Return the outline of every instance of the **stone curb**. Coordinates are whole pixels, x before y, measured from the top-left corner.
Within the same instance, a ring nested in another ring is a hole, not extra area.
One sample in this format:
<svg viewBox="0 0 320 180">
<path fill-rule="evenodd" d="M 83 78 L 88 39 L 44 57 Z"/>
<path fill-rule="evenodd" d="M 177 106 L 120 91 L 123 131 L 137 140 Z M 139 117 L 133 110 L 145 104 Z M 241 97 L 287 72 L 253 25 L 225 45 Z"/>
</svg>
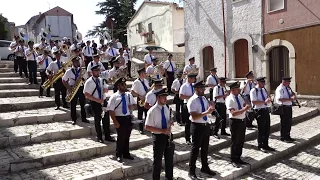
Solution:
<svg viewBox="0 0 320 180">
<path fill-rule="evenodd" d="M 13 72 L 13 69 L 11 68 L 0 68 L 0 73 L 11 72 Z"/>
<path fill-rule="evenodd" d="M 23 83 L 28 82 L 28 79 L 24 78 L 16 77 L 17 78 L 11 77 L 6 77 L 8 78 L 1 77 L 1 73 L 0 76 L 0 83 Z M 37 79 L 38 82 L 41 82 L 41 77 L 38 76 Z"/>
<path fill-rule="evenodd" d="M 27 110 L 43 108 L 54 107 L 55 105 L 54 99 L 48 99 L 45 101 L 27 102 L 23 102 L 16 104 L 12 104 L 8 103 L 0 104 L 0 113 L 6 112 L 10 112 L 23 110 Z"/>
<path fill-rule="evenodd" d="M 14 73 L 13 70 L 13 66 L 12 68 L 12 72 L 0 73 L 0 77 L 4 78 L 13 77 L 19 77 L 19 73 Z M 40 77 L 40 73 L 38 71 L 37 76 Z"/>
<path fill-rule="evenodd" d="M 17 89 L 16 90 L 14 89 L 12 90 L 0 91 L 0 98 L 4 98 L 17 97 L 36 96 L 40 95 L 39 94 L 39 90 L 35 88 L 33 89 L 29 89 L 25 90 Z M 54 93 L 54 89 L 52 87 L 51 89 L 51 95 L 55 94 Z"/>
<path fill-rule="evenodd" d="M 8 83 L 0 84 L 0 90 L 5 90 L 20 89 L 39 89 L 39 85 L 29 85 L 27 84 L 28 80 L 26 78 L 24 82 L 26 83 Z"/>
</svg>

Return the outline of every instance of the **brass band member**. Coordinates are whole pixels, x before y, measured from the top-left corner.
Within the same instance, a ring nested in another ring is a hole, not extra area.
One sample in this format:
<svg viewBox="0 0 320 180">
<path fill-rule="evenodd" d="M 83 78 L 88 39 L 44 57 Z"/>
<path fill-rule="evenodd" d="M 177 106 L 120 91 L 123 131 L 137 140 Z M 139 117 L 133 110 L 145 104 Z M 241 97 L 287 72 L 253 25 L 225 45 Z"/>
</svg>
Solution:
<svg viewBox="0 0 320 180">
<path fill-rule="evenodd" d="M 142 68 L 137 71 L 139 75 L 139 76 L 133 83 L 131 90 L 132 95 L 136 97 L 137 97 L 137 102 L 141 101 L 139 100 L 145 101 L 145 97 L 146 95 L 149 90 L 149 83 L 147 79 L 145 79 L 146 75 L 145 70 L 145 68 Z M 138 106 L 138 119 L 142 119 L 143 114 L 143 112 L 146 118 L 147 110 L 145 107 L 142 107 Z M 139 127 L 140 133 L 143 134 L 143 128 L 144 124 L 140 122 Z"/>
<path fill-rule="evenodd" d="M 153 106 L 151 108 L 148 112 L 145 125 L 145 129 L 152 132 L 153 142 L 153 157 L 154 161 L 153 163 L 152 174 L 153 180 L 160 180 L 160 175 L 163 155 L 165 160 L 165 175 L 166 179 L 171 180 L 173 179 L 173 159 L 174 151 L 175 147 L 172 141 L 172 137 L 170 127 L 173 126 L 173 121 L 170 121 L 171 117 L 170 116 L 170 111 L 167 105 L 166 106 L 167 100 L 168 92 L 166 88 L 156 93 L 155 94 L 157 98 L 156 104 Z"/>
<path fill-rule="evenodd" d="M 39 54 L 40 55 L 42 55 L 44 53 L 44 49 L 48 46 L 47 45 L 45 42 L 45 38 L 41 38 L 41 42 L 39 46 L 40 49 Z"/>
<path fill-rule="evenodd" d="M 183 123 L 182 122 L 182 113 L 181 113 L 183 106 L 183 100 L 179 98 L 179 93 L 180 87 L 181 87 L 183 83 L 182 75 L 183 73 L 181 69 L 177 74 L 177 77 L 173 82 L 171 89 L 172 92 L 175 93 L 175 94 L 173 102 L 174 103 L 176 108 L 175 115 L 177 123 L 181 126 L 185 124 Z"/>
<path fill-rule="evenodd" d="M 146 49 L 150 52 L 144 56 L 145 67 L 147 68 L 148 66 L 152 64 L 152 59 L 154 59 L 154 56 L 152 54 L 152 48 L 150 47 L 146 47 Z"/>
<path fill-rule="evenodd" d="M 192 146 L 189 163 L 189 172 L 188 176 L 193 180 L 198 179 L 195 172 L 196 168 L 196 164 L 197 158 L 199 154 L 199 150 L 201 147 L 201 161 L 202 165 L 201 172 L 208 174 L 212 176 L 216 175 L 216 173 L 212 171 L 209 167 L 208 162 L 208 151 L 210 135 L 210 127 L 208 123 L 208 115 L 212 113 L 215 109 L 213 105 L 209 105 L 209 103 L 205 97 L 204 98 L 205 84 L 201 81 L 194 84 L 195 93 L 189 100 L 187 104 L 188 110 L 190 113 L 191 126 L 192 142 L 193 140 Z"/>
<path fill-rule="evenodd" d="M 182 123 L 186 124 L 185 125 L 185 135 L 186 143 L 189 145 L 191 145 L 190 134 L 190 126 L 191 122 L 189 119 L 189 112 L 187 106 L 188 100 L 193 96 L 194 92 L 194 88 L 192 82 L 193 84 L 196 80 L 196 74 L 188 74 L 188 77 L 186 82 L 180 87 L 179 96 L 180 99 L 184 100 L 184 104 L 182 110 Z"/>
<path fill-rule="evenodd" d="M 65 63 L 65 57 L 63 57 L 61 56 L 61 52 L 56 48 L 54 46 L 53 50 L 52 50 L 56 60 L 50 63 L 48 67 L 47 68 L 46 72 L 48 76 L 48 79 L 52 79 L 53 75 L 55 75 L 62 67 L 63 63 Z M 60 109 L 60 94 L 62 95 L 63 107 L 65 108 L 69 108 L 69 105 L 68 107 L 65 97 L 66 99 L 66 89 L 62 82 L 62 80 L 60 77 L 53 85 L 53 86 L 55 90 L 55 98 L 56 110 Z"/>
<path fill-rule="evenodd" d="M 67 90 L 68 94 L 72 92 L 72 88 L 77 84 L 75 84 L 78 79 L 84 77 L 81 77 L 81 71 L 85 71 L 80 68 L 80 58 L 78 57 L 76 57 L 72 59 L 72 68 L 68 69 L 62 78 L 62 81 Z M 88 123 L 90 122 L 86 119 L 85 104 L 85 97 L 83 93 L 83 84 L 82 84 L 71 101 L 71 118 L 73 122 L 72 124 L 75 125 L 76 123 L 77 118 L 76 107 L 78 100 L 79 99 L 81 110 L 81 116 L 82 122 Z"/>
<path fill-rule="evenodd" d="M 176 67 L 175 61 L 174 63 L 172 60 L 173 55 L 170 53 L 169 53 L 167 58 L 168 58 L 164 63 L 163 67 L 165 71 L 165 73 L 167 80 L 167 87 L 170 95 L 171 92 L 172 94 L 171 90 L 171 87 L 174 80 L 174 75 Z"/>
<path fill-rule="evenodd" d="M 124 48 L 124 58 L 126 59 L 128 70 L 128 74 L 129 78 L 132 78 L 131 73 L 131 57 L 130 52 L 131 54 L 129 47 L 128 49 L 128 45 L 125 45 Z"/>
<path fill-rule="evenodd" d="M 32 41 L 28 41 L 28 44 L 29 48 L 25 50 L 25 54 L 27 62 L 29 73 L 29 85 L 34 84 L 38 84 L 37 79 L 37 64 L 36 59 L 37 55 L 35 51 L 34 50 L 34 46 L 33 48 L 34 42 Z"/>
<path fill-rule="evenodd" d="M 268 143 L 270 132 L 270 117 L 269 110 L 267 106 L 267 104 L 271 102 L 271 100 L 267 93 L 265 87 L 264 89 L 265 83 L 265 77 L 260 77 L 256 79 L 257 83 L 257 85 L 250 92 L 250 97 L 252 104 L 253 107 L 256 113 L 256 117 L 258 126 L 258 150 L 264 152 L 270 151 L 274 151 L 276 150 L 270 147 L 269 147 Z"/>
<path fill-rule="evenodd" d="M 102 105 L 104 102 L 104 93 L 107 93 L 108 89 L 108 85 L 104 82 L 102 78 L 99 77 L 100 71 L 100 67 L 99 65 L 95 65 L 91 67 L 92 75 L 85 83 L 83 92 L 85 96 L 90 102 L 94 115 L 95 127 L 97 134 L 97 138 L 98 142 L 103 142 L 102 135 L 101 126 L 101 122 L 102 116 L 101 118 L 102 110 Z M 106 132 L 105 126 L 106 128 L 106 122 L 102 121 L 103 124 L 104 132 Z"/>
<path fill-rule="evenodd" d="M 275 100 L 277 104 L 282 105 L 283 109 L 283 113 L 280 117 L 281 121 L 280 120 L 281 126 L 280 134 L 281 136 L 281 141 L 289 142 L 293 142 L 296 140 L 292 138 L 291 138 L 290 134 L 292 123 L 292 105 L 293 105 L 292 101 L 296 100 L 296 96 L 292 91 L 290 87 L 291 77 L 283 77 L 282 79 L 282 83 L 278 86 L 275 92 Z"/>
<path fill-rule="evenodd" d="M 107 60 L 108 58 L 110 63 L 111 68 L 113 68 L 114 64 L 113 65 L 112 59 L 113 59 L 119 55 L 119 53 L 117 49 L 113 47 L 113 43 L 112 41 L 107 43 L 108 44 L 108 48 L 105 53 L 106 53 Z"/>
<path fill-rule="evenodd" d="M 109 70 L 109 78 L 111 81 L 115 81 L 117 79 L 117 75 L 120 67 L 120 57 L 114 57 L 111 61 L 113 65 L 113 68 Z M 117 92 L 117 88 L 115 85 L 113 88 L 114 93 L 115 92 Z"/>
<path fill-rule="evenodd" d="M 129 152 L 129 145 L 130 137 L 132 129 L 132 119 L 131 112 L 133 109 L 136 103 L 131 93 L 127 91 L 127 87 L 125 78 L 121 78 L 115 82 L 115 87 L 116 85 L 118 90 L 116 93 L 112 94 L 108 102 L 108 108 L 110 115 L 111 118 L 117 131 L 117 135 L 116 154 L 117 160 L 118 162 L 122 162 L 122 158 L 133 160 L 134 158 Z"/>
<path fill-rule="evenodd" d="M 186 65 L 184 68 L 183 72 L 184 74 L 188 74 L 190 70 L 191 70 L 193 66 L 195 66 L 194 62 L 195 64 L 195 58 L 193 57 L 192 56 L 189 60 L 189 65 Z"/>
<path fill-rule="evenodd" d="M 217 68 L 213 68 L 210 70 L 210 74 L 207 78 L 206 81 L 206 85 L 211 88 L 209 90 L 210 101 L 213 101 L 213 88 L 218 85 L 218 77 L 216 73 L 217 73 Z"/>
<path fill-rule="evenodd" d="M 147 67 L 146 72 L 150 79 L 150 84 L 151 82 L 152 84 L 151 79 L 161 79 L 161 77 L 163 74 L 163 72 L 162 72 L 155 74 L 157 72 L 153 71 L 156 69 L 154 69 L 158 64 L 158 58 L 155 58 L 155 56 L 152 60 L 152 64 Z"/>
<path fill-rule="evenodd" d="M 100 67 L 100 71 L 105 71 L 105 69 L 103 65 L 100 61 L 100 55 L 98 54 L 94 54 L 92 55 L 93 59 L 92 61 L 88 63 L 87 68 L 88 76 L 90 77 L 92 75 L 91 68 L 92 67 L 96 65 L 99 65 Z"/>
<path fill-rule="evenodd" d="M 241 93 L 243 97 L 246 102 L 246 103 L 250 104 L 251 102 L 250 97 L 250 93 L 251 89 L 255 87 L 254 79 L 254 75 L 252 71 L 249 71 L 246 75 L 245 77 L 247 78 L 245 82 L 244 88 L 243 86 L 242 89 Z M 252 124 L 253 122 L 255 113 L 252 111 L 247 111 L 246 114 L 246 124 L 247 128 L 252 128 L 256 127 Z"/>
<path fill-rule="evenodd" d="M 226 99 L 226 106 L 228 110 L 229 114 L 230 121 L 231 141 L 232 141 L 230 151 L 231 149 L 231 157 L 230 157 L 232 165 L 237 168 L 238 168 L 242 165 L 247 164 L 247 163 L 241 160 L 242 150 L 244 145 L 245 139 L 245 133 L 246 129 L 245 120 L 245 115 L 247 110 L 250 109 L 250 106 L 246 104 L 244 100 L 240 94 L 240 88 L 239 90 L 240 85 L 239 82 L 236 82 L 230 85 L 231 92 L 230 94 Z"/>
<path fill-rule="evenodd" d="M 162 89 L 163 85 L 163 81 L 162 79 L 161 79 L 154 80 L 154 85 L 153 89 L 150 90 L 146 95 L 145 102 L 145 106 L 143 106 L 147 109 L 149 109 L 156 104 L 157 100 L 156 95 L 155 93 Z"/>
<path fill-rule="evenodd" d="M 49 55 L 51 51 L 51 49 L 49 48 L 45 48 L 44 50 L 44 54 L 40 56 L 37 57 L 37 61 L 39 64 L 40 73 L 41 79 L 41 84 L 39 90 L 39 97 L 42 97 L 43 95 L 43 90 L 42 86 L 44 82 L 48 79 L 48 77 L 46 73 L 46 70 L 49 65 L 52 61 L 52 59 Z M 46 90 L 46 97 L 50 97 L 50 93 L 51 87 L 48 87 Z"/>
<path fill-rule="evenodd" d="M 85 62 L 85 67 L 87 68 L 89 63 L 91 62 L 93 58 L 92 59 L 93 50 L 91 46 L 90 48 L 90 43 L 91 43 L 89 39 L 87 42 L 86 40 L 86 46 L 82 49 L 83 57 L 83 58 Z"/>
<path fill-rule="evenodd" d="M 11 43 L 9 47 L 12 52 L 15 52 L 15 49 L 19 46 L 19 42 L 20 38 L 19 36 L 14 36 L 14 42 Z M 17 73 L 18 71 L 18 63 L 16 57 L 14 59 L 14 72 Z"/>
<path fill-rule="evenodd" d="M 29 78 L 29 76 L 27 70 L 27 62 L 25 57 L 25 53 L 24 53 L 27 48 L 26 46 L 25 48 L 25 41 L 22 39 L 19 40 L 19 45 L 15 50 L 16 62 L 17 60 L 19 71 L 19 75 L 22 79 L 23 78 L 22 74 L 22 70 L 24 72 L 25 76 L 25 78 Z"/>
</svg>

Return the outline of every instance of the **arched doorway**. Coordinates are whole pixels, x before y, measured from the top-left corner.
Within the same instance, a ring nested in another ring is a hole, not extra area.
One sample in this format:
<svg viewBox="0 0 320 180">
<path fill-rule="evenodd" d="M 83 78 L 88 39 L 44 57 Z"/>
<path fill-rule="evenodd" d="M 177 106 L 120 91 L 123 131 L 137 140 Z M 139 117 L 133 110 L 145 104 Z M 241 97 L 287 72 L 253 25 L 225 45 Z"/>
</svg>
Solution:
<svg viewBox="0 0 320 180">
<path fill-rule="evenodd" d="M 270 90 L 273 91 L 274 91 L 281 82 L 282 81 L 282 77 L 288 77 L 290 76 L 289 59 L 289 49 L 284 46 L 279 46 L 272 49 L 271 49 L 268 55 L 269 57 L 269 62 L 270 82 Z"/>
<path fill-rule="evenodd" d="M 238 39 L 234 44 L 234 48 L 235 66 L 235 77 L 238 78 L 243 78 L 249 70 L 249 64 L 248 45 L 248 41 L 245 39 Z"/>
<path fill-rule="evenodd" d="M 213 48 L 211 46 L 207 46 L 203 48 L 202 52 L 203 68 L 203 74 L 205 78 L 210 75 L 210 69 L 214 67 L 214 59 Z"/>
</svg>

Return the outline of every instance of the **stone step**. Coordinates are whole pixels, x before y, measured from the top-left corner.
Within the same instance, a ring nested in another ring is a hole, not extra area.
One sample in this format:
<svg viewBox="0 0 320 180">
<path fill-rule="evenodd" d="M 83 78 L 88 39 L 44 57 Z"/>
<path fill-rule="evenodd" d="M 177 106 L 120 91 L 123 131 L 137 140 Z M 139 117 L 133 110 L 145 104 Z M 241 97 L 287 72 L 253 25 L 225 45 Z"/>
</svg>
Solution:
<svg viewBox="0 0 320 180">
<path fill-rule="evenodd" d="M 41 85 L 34 85 L 36 84 L 28 85 L 28 79 L 23 79 L 25 80 L 24 83 L 1 83 L 0 86 L 0 90 L 4 90 L 19 89 L 39 89 L 39 86 Z"/>
<path fill-rule="evenodd" d="M 9 90 L 1 90 L 0 93 L 0 98 L 17 97 L 21 97 L 34 96 L 38 96 L 39 94 L 39 89 L 13 89 Z M 55 89 L 51 88 L 51 96 L 55 95 L 54 94 L 54 90 Z M 46 95 L 46 91 L 45 90 L 43 94 L 44 96 Z"/>
<path fill-rule="evenodd" d="M 133 161 L 125 160 L 123 164 L 116 161 L 114 155 L 101 156 L 51 167 L 44 168 L 37 168 L 5 176 L 4 179 L 20 178 L 21 179 L 32 178 L 47 179 L 125 179 L 136 179 L 134 176 L 145 179 L 152 179 L 150 174 L 143 174 L 151 171 L 152 164 L 153 150 L 152 145 L 148 145 L 131 151 L 131 154 L 136 157 Z M 318 116 L 307 121 L 295 125 L 292 129 L 292 137 L 299 137 L 298 142 L 293 144 L 288 144 L 278 140 L 279 136 L 279 132 L 273 133 L 270 140 L 270 146 L 275 147 L 278 151 L 274 153 L 263 153 L 256 150 L 256 140 L 250 140 L 246 142 L 243 154 L 243 159 L 251 163 L 251 167 L 259 167 L 272 160 L 278 159 L 297 149 L 306 145 L 312 141 L 320 140 L 320 133 L 318 130 L 320 117 Z M 223 138 L 219 140 L 211 137 L 209 151 L 214 153 L 209 156 L 210 168 L 218 172 L 217 178 L 232 179 L 250 171 L 250 167 L 246 166 L 242 168 L 233 168 L 229 162 L 229 152 L 230 138 Z M 190 147 L 184 143 L 184 138 L 178 138 L 174 140 L 175 145 L 175 149 L 174 163 L 177 163 L 175 167 L 175 177 L 187 178 L 187 172 L 188 166 L 185 161 L 189 159 L 190 153 Z M 273 130 L 279 125 L 279 120 L 272 118 Z M 254 131 L 247 131 L 248 138 L 254 138 L 255 134 Z M 36 164 L 41 167 L 43 163 L 49 162 L 44 158 Z M 60 161 L 62 162 L 66 159 L 73 159 L 76 155 L 71 155 Z M 11 165 L 11 167 L 18 169 L 18 166 Z M 30 164 L 23 165 L 30 167 Z M 297 118 L 294 119 L 297 123 Z"/>
<path fill-rule="evenodd" d="M 7 63 L 8 64 L 3 63 L 0 63 L 0 68 L 8 68 L 13 70 L 14 64 L 12 63 L 13 64 Z"/>
<path fill-rule="evenodd" d="M 30 79 L 25 78 L 15 77 L 1 77 L 0 80 L 0 84 L 5 83 L 23 83 L 27 82 L 28 84 L 29 80 Z M 41 82 L 41 77 L 37 77 L 38 82 Z"/>
<path fill-rule="evenodd" d="M 2 68 L 4 67 L 0 68 L 0 73 L 11 72 L 13 72 L 13 68 Z"/>
<path fill-rule="evenodd" d="M 6 72 L 4 73 L 0 73 L 0 77 L 6 78 L 7 77 L 19 77 L 19 73 L 10 72 Z M 38 71 L 37 76 L 40 77 L 40 73 Z"/>
</svg>

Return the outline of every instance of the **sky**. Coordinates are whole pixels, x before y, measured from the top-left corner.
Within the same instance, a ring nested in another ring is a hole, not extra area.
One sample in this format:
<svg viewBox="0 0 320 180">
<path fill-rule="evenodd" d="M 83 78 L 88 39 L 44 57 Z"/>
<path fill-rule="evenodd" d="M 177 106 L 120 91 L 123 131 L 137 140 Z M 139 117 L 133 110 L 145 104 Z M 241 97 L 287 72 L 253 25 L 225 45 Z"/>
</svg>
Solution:
<svg viewBox="0 0 320 180">
<path fill-rule="evenodd" d="M 5 17 L 11 22 L 15 22 L 16 26 L 20 25 L 24 25 L 32 16 L 39 14 L 39 12 L 45 12 L 57 6 L 59 6 L 64 9 L 73 14 L 74 22 L 77 26 L 79 31 L 85 36 L 88 30 L 92 29 L 92 27 L 101 23 L 105 18 L 104 16 L 94 14 L 100 8 L 96 6 L 98 2 L 105 1 L 103 0 L 16 0 L 6 3 L 1 3 L 0 9 L 0 13 Z M 138 0 L 135 8 L 137 9 L 141 5 L 144 0 Z M 164 1 L 174 2 L 178 3 L 179 0 L 161 0 Z"/>
</svg>

